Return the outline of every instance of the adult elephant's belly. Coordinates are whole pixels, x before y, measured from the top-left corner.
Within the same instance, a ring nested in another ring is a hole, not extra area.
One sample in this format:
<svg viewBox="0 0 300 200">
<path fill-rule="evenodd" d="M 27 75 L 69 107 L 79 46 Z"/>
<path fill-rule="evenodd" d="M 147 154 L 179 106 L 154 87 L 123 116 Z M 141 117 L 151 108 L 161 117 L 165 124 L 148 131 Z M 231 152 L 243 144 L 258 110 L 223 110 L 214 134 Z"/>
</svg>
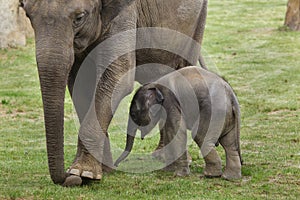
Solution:
<svg viewBox="0 0 300 200">
<path fill-rule="evenodd" d="M 159 27 L 168 28 L 173 30 L 178 31 L 191 37 L 193 37 L 196 28 L 199 24 L 197 23 L 199 19 L 200 14 L 202 10 L 204 0 L 144 0 L 139 0 L 135 2 L 138 15 L 138 19 L 137 24 L 138 27 Z"/>
<path fill-rule="evenodd" d="M 144 83 L 151 82 L 172 71 L 189 65 L 196 65 L 200 52 L 200 46 L 201 40 L 198 36 L 202 33 L 197 32 L 201 15 L 203 4 L 203 0 L 138 0 L 136 3 L 136 8 L 138 12 L 137 30 L 136 55 L 137 66 L 135 79 L 142 84 Z"/>
<path fill-rule="evenodd" d="M 184 65 L 184 59 L 181 58 L 177 55 L 173 53 L 164 50 L 158 49 L 141 49 L 136 51 L 136 57 L 137 59 L 136 66 L 135 80 L 142 84 L 152 82 L 169 73 L 179 68 L 179 66 Z"/>
</svg>

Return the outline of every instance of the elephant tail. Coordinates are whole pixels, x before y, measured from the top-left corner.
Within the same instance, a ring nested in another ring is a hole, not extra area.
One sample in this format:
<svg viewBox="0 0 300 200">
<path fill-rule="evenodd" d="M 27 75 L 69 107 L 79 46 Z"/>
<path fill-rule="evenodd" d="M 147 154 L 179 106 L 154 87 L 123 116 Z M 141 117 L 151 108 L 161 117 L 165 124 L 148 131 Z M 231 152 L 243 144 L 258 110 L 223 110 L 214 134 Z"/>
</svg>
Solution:
<svg viewBox="0 0 300 200">
<path fill-rule="evenodd" d="M 198 60 L 199 63 L 202 68 L 208 70 L 207 66 L 206 65 L 203 57 L 202 54 L 200 54 Z"/>
<path fill-rule="evenodd" d="M 240 116 L 240 109 L 237 97 L 236 96 L 232 90 L 231 97 L 232 95 L 232 100 L 233 112 L 235 119 L 235 126 L 236 134 L 235 134 L 237 138 L 236 139 L 238 148 L 239 158 L 240 156 L 241 165 L 243 165 L 243 160 L 241 155 L 240 140 L 240 125 L 241 121 Z"/>
</svg>

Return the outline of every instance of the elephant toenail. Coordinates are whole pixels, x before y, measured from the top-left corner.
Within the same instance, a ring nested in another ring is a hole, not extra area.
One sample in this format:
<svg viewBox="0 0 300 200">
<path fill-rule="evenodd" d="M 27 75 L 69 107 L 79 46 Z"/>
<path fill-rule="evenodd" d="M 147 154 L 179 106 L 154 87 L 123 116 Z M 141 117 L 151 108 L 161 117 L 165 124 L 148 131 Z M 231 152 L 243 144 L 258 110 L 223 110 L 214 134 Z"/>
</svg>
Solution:
<svg viewBox="0 0 300 200">
<path fill-rule="evenodd" d="M 93 173 L 88 171 L 83 171 L 81 175 L 81 177 L 83 177 L 93 179 L 94 177 L 93 178 Z"/>
<path fill-rule="evenodd" d="M 73 175 L 80 176 L 80 170 L 78 169 L 70 169 L 68 172 L 68 173 Z"/>
<path fill-rule="evenodd" d="M 99 180 L 102 179 L 102 175 L 100 174 L 98 174 L 95 179 Z"/>
</svg>

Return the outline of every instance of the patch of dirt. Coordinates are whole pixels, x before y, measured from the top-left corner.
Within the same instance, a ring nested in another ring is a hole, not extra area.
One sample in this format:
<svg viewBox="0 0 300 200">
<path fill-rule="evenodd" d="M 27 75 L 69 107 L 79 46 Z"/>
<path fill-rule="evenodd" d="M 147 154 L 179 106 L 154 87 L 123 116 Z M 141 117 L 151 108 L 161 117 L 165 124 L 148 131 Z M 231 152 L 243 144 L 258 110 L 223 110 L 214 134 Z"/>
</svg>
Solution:
<svg viewBox="0 0 300 200">
<path fill-rule="evenodd" d="M 270 177 L 269 182 L 269 183 L 278 184 L 287 184 L 300 185 L 300 180 L 296 179 L 298 178 L 291 175 L 286 174 L 282 175 L 284 174 L 279 174 L 274 177 Z"/>
<path fill-rule="evenodd" d="M 6 116 L 7 111 L 5 109 L 2 105 L 1 103 L 0 105 L 0 117 L 2 117 Z"/>
<path fill-rule="evenodd" d="M 28 115 L 28 113 L 21 109 L 14 109 L 4 108 L 6 107 L 1 104 L 0 105 L 0 118 L 10 118 L 14 120 L 21 116 L 22 117 Z M 33 120 L 34 122 L 34 119 L 28 118 L 29 120 Z"/>
<path fill-rule="evenodd" d="M 295 160 L 286 160 L 284 164 L 283 165 L 284 168 L 295 168 L 300 169 L 300 163 Z M 299 157 L 300 155 L 300 153 L 295 154 L 290 156 L 291 157 L 293 157 L 298 155 Z"/>
<path fill-rule="evenodd" d="M 270 34 L 274 32 L 275 31 L 277 30 L 273 28 L 256 28 L 258 29 L 253 29 L 252 32 L 255 33 L 259 33 L 262 34 L 260 33 Z"/>
<path fill-rule="evenodd" d="M 1 52 L 0 56 L 0 60 L 2 60 L 3 61 L 8 59 L 7 55 L 4 53 L 2 54 Z"/>
<path fill-rule="evenodd" d="M 274 116 L 289 117 L 297 117 L 299 114 L 299 110 L 291 110 L 287 109 L 283 109 L 281 110 L 277 110 L 269 112 L 268 113 L 269 116 Z"/>
</svg>

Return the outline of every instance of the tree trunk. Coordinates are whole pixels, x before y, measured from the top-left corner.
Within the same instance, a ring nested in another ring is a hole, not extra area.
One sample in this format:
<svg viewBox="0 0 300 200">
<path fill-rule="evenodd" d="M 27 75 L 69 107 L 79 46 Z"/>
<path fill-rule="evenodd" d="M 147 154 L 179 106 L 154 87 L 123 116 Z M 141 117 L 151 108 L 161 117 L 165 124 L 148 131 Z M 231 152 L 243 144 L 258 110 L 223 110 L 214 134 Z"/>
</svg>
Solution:
<svg viewBox="0 0 300 200">
<path fill-rule="evenodd" d="M 19 0 L 0 0 L 0 20 L 1 18 L 0 25 L 0 48 L 3 48 L 19 46 L 24 46 L 26 43 L 26 36 L 28 36 L 32 37 L 33 35 L 33 31 L 31 27 L 31 25 L 29 21 L 25 15 L 25 13 L 23 9 L 19 8 Z"/>
<path fill-rule="evenodd" d="M 289 0 L 288 2 L 286 15 L 285 22 L 284 24 L 293 30 L 295 30 L 300 31 L 300 0 Z"/>
</svg>

